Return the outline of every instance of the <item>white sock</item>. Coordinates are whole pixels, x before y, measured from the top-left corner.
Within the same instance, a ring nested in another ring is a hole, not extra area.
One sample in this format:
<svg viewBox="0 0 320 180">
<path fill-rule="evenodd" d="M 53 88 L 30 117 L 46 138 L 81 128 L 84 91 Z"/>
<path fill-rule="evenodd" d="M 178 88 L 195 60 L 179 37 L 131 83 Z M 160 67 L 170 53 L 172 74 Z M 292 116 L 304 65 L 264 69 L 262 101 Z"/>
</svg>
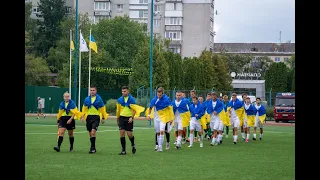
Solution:
<svg viewBox="0 0 320 180">
<path fill-rule="evenodd" d="M 250 134 L 247 134 L 247 139 L 251 138 L 250 137 Z"/>
<path fill-rule="evenodd" d="M 212 139 L 212 143 L 213 145 L 216 141 L 216 138 L 214 136 Z"/>
<path fill-rule="evenodd" d="M 201 144 L 203 139 L 202 136 L 202 135 L 199 135 L 200 141 Z"/>
<path fill-rule="evenodd" d="M 260 138 L 262 138 L 263 134 L 260 134 Z"/>
<path fill-rule="evenodd" d="M 256 138 L 256 134 L 254 132 L 253 137 Z"/>
<path fill-rule="evenodd" d="M 178 136 L 177 141 L 177 145 L 181 145 L 181 141 L 182 137 L 180 136 Z"/>
<path fill-rule="evenodd" d="M 238 136 L 236 135 L 234 135 L 234 142 L 238 142 L 237 141 Z"/>
<path fill-rule="evenodd" d="M 241 132 L 242 135 L 243 140 L 245 137 L 245 133 L 243 132 L 242 134 Z"/>
<path fill-rule="evenodd" d="M 162 147 L 164 140 L 164 135 L 160 135 L 158 144 L 159 144 L 160 149 L 162 149 Z"/>
<path fill-rule="evenodd" d="M 190 132 L 190 145 L 193 145 L 194 138 L 194 134 L 191 134 Z"/>
</svg>

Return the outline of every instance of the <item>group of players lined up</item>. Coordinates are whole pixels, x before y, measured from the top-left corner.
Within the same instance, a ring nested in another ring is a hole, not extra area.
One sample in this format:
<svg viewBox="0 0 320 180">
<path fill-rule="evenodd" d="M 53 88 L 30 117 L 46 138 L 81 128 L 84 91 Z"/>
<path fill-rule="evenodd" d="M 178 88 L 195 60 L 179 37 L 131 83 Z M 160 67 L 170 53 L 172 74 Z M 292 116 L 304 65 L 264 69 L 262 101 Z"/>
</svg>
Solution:
<svg viewBox="0 0 320 180">
<path fill-rule="evenodd" d="M 205 102 L 202 96 L 197 97 L 194 90 L 190 90 L 190 98 L 186 99 L 185 93 L 177 90 L 175 99 L 171 103 L 169 97 L 164 94 L 164 90 L 161 86 L 157 91 L 157 96 L 151 102 L 149 110 L 147 110 L 147 115 L 149 120 L 154 119 L 154 126 L 156 133 L 156 145 L 155 150 L 161 152 L 165 133 L 167 141 L 166 146 L 167 151 L 170 147 L 170 132 L 173 126 L 174 128 L 176 140 L 175 144 L 177 149 L 181 148 L 181 144 L 189 142 L 189 148 L 193 147 L 193 143 L 197 140 L 197 134 L 199 135 L 200 147 L 203 147 L 203 138 L 207 137 L 211 142 L 211 147 L 222 143 L 222 139 L 224 132 L 224 128 L 226 131 L 226 136 L 228 138 L 229 126 L 232 126 L 233 130 L 233 143 L 236 144 L 238 140 L 238 130 L 240 126 L 242 136 L 242 140 L 248 143 L 250 138 L 250 127 L 254 127 L 253 140 L 256 140 L 256 128 L 260 127 L 260 140 L 262 140 L 263 126 L 266 116 L 266 110 L 261 104 L 261 98 L 256 98 L 256 105 L 252 104 L 249 97 L 244 93 L 242 97 L 244 101 L 239 100 L 236 93 L 232 93 L 232 98 L 229 102 L 228 96 L 224 94 L 222 102 L 215 92 L 208 93 Z M 172 111 L 170 108 L 172 105 Z"/>
<path fill-rule="evenodd" d="M 257 98 L 256 105 L 252 105 L 249 98 L 245 94 L 241 95 L 245 102 L 240 101 L 235 93 L 232 94 L 232 98 L 229 102 L 227 95 L 223 97 L 223 102 L 218 99 L 216 92 L 208 93 L 205 101 L 200 97 L 196 97 L 194 90 L 190 91 L 191 99 L 186 99 L 185 95 L 182 91 L 177 91 L 175 100 L 171 101 L 169 97 L 164 93 L 164 89 L 161 87 L 157 89 L 157 95 L 151 100 L 150 105 L 146 112 L 148 120 L 154 119 L 154 127 L 156 134 L 156 151 L 162 152 L 162 146 L 164 142 L 164 134 L 166 134 L 167 144 L 165 149 L 170 149 L 170 130 L 174 127 L 176 139 L 176 149 L 178 149 L 187 141 L 191 142 L 188 147 L 192 147 L 194 141 L 197 141 L 197 134 L 199 135 L 200 147 L 203 147 L 203 130 L 207 139 L 212 139 L 211 144 L 213 146 L 222 143 L 223 131 L 225 125 L 226 133 L 226 138 L 228 135 L 229 127 L 231 124 L 233 131 L 234 145 L 238 140 L 238 128 L 241 127 L 242 139 L 249 143 L 250 133 L 250 127 L 254 126 L 253 140 L 256 140 L 256 128 L 260 126 L 260 140 L 262 139 L 263 127 L 266 112 L 264 107 L 260 103 L 260 98 Z M 70 146 L 70 152 L 73 152 L 75 120 L 86 121 L 86 127 L 89 134 L 91 146 L 89 152 L 91 154 L 97 152 L 96 147 L 96 132 L 100 123 L 104 124 L 104 120 L 108 118 L 108 115 L 102 99 L 97 93 L 96 87 L 90 86 L 90 96 L 86 97 L 81 112 L 77 108 L 74 102 L 70 98 L 70 94 L 66 92 L 63 96 L 64 100 L 60 103 L 59 110 L 57 117 L 58 129 L 58 142 L 54 149 L 55 151 L 60 152 L 60 148 L 63 141 L 65 130 L 68 130 Z M 132 153 L 136 154 L 136 149 L 134 137 L 132 132 L 135 117 L 139 117 L 141 113 L 145 111 L 144 107 L 137 105 L 135 99 L 130 95 L 128 87 L 124 86 L 122 89 L 122 96 L 117 100 L 116 115 L 120 133 L 120 141 L 122 149 L 119 155 L 126 155 L 126 146 L 125 133 L 131 142 Z M 188 129 L 188 141 L 186 134 Z"/>
</svg>

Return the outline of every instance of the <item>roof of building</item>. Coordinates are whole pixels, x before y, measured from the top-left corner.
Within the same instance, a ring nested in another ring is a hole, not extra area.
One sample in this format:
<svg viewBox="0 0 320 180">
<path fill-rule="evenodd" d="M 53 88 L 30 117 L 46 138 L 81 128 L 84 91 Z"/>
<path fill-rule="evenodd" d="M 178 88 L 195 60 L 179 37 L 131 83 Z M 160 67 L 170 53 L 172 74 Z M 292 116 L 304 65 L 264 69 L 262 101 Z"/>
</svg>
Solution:
<svg viewBox="0 0 320 180">
<path fill-rule="evenodd" d="M 295 52 L 295 43 L 248 43 L 214 43 L 214 52 L 240 52 L 244 53 L 253 52 L 259 53 L 257 52 L 271 52 L 269 53 L 276 52 Z"/>
</svg>

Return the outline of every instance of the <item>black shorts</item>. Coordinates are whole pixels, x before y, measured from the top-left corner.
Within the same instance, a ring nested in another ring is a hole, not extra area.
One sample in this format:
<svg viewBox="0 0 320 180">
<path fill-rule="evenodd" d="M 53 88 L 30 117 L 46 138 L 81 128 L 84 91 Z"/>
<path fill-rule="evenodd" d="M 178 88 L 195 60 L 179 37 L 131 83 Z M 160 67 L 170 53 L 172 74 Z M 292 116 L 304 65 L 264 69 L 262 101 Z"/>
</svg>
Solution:
<svg viewBox="0 0 320 180">
<path fill-rule="evenodd" d="M 70 124 L 67 124 L 67 121 L 72 117 L 70 116 L 61 116 L 60 120 L 58 120 L 59 128 L 66 128 L 67 130 L 71 130 L 75 129 L 75 120 L 73 119 Z"/>
<path fill-rule="evenodd" d="M 166 123 L 165 128 L 165 132 L 167 132 L 168 128 L 168 123 Z"/>
<path fill-rule="evenodd" d="M 132 131 L 133 131 L 133 120 L 132 123 L 130 123 L 128 122 L 130 117 L 126 117 L 120 116 L 119 119 L 119 130 Z"/>
<path fill-rule="evenodd" d="M 41 114 L 42 112 L 42 108 L 38 108 L 38 113 Z"/>
<path fill-rule="evenodd" d="M 94 129 L 97 131 L 100 123 L 100 116 L 98 115 L 88 115 L 86 119 L 86 123 L 87 131 L 91 132 L 93 128 Z"/>
</svg>

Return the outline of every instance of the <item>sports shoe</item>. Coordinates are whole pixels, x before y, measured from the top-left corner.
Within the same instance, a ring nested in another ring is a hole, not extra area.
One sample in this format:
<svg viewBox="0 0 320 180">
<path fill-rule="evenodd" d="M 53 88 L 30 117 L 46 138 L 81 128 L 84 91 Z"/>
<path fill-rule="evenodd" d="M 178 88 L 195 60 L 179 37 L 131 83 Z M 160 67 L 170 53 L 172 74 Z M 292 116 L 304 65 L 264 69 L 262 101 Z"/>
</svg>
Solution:
<svg viewBox="0 0 320 180">
<path fill-rule="evenodd" d="M 262 140 L 262 137 L 260 137 L 260 140 Z"/>
<path fill-rule="evenodd" d="M 92 147 L 91 146 L 89 153 L 91 154 L 96 153 L 96 149 Z"/>
<path fill-rule="evenodd" d="M 166 143 L 166 150 L 169 150 L 170 148 L 170 143 Z"/>
<path fill-rule="evenodd" d="M 57 146 L 53 148 L 55 151 L 60 152 L 60 148 Z"/>
<path fill-rule="evenodd" d="M 122 151 L 118 154 L 121 155 L 126 155 L 126 152 L 124 151 Z"/>
<path fill-rule="evenodd" d="M 163 152 L 162 148 L 158 148 L 157 152 Z"/>
<path fill-rule="evenodd" d="M 73 147 L 70 147 L 69 152 L 73 152 Z"/>
<path fill-rule="evenodd" d="M 248 143 L 249 142 L 249 138 L 248 140 L 247 138 L 245 142 Z"/>
<path fill-rule="evenodd" d="M 187 147 L 191 148 L 194 146 L 190 145 Z"/>
<path fill-rule="evenodd" d="M 136 149 L 135 145 L 133 146 L 132 147 L 132 153 L 135 154 L 136 153 Z"/>
<path fill-rule="evenodd" d="M 256 138 L 253 138 L 254 141 L 256 141 Z"/>
<path fill-rule="evenodd" d="M 237 142 L 233 142 L 233 144 L 237 144 Z"/>
<path fill-rule="evenodd" d="M 242 138 L 242 141 L 245 141 L 245 138 Z"/>
<path fill-rule="evenodd" d="M 210 144 L 211 146 L 215 146 L 215 143 L 211 142 Z"/>
<path fill-rule="evenodd" d="M 201 141 L 200 145 L 201 149 L 203 147 L 203 143 Z"/>
<path fill-rule="evenodd" d="M 156 145 L 154 150 L 157 151 L 158 149 L 158 145 Z"/>
</svg>

